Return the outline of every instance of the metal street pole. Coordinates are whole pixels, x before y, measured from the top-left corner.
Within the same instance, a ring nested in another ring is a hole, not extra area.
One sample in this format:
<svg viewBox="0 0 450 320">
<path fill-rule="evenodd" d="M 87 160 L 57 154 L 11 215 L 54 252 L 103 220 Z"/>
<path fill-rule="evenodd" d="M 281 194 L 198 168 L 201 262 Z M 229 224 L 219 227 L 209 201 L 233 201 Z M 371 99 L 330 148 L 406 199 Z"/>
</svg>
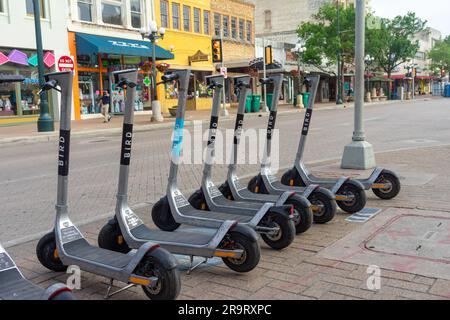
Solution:
<svg viewBox="0 0 450 320">
<path fill-rule="evenodd" d="M 263 78 L 265 78 L 267 77 L 266 60 L 266 45 L 265 38 L 263 38 Z M 267 102 L 267 88 L 266 84 L 263 84 L 264 94 L 264 112 L 269 112 L 269 110 Z"/>
<path fill-rule="evenodd" d="M 226 91 L 225 84 L 222 89 L 222 107 L 221 114 L 219 114 L 223 117 L 228 117 L 229 115 L 229 113 L 227 109 L 226 108 Z M 220 38 L 222 45 L 221 51 L 222 57 L 221 67 L 223 68 L 224 66 L 224 61 L 223 42 L 223 28 L 219 28 L 221 29 L 220 34 Z M 226 85 L 226 82 L 225 83 Z"/>
<path fill-rule="evenodd" d="M 356 64 L 355 81 L 355 113 L 354 115 L 355 127 L 351 143 L 345 147 L 341 166 L 345 169 L 363 169 L 363 170 L 375 167 L 375 158 L 373 148 L 371 144 L 365 141 L 364 122 L 363 123 L 364 113 L 364 73 L 365 65 L 364 61 L 365 51 L 365 0 L 356 0 L 356 33 L 355 60 Z"/>
<path fill-rule="evenodd" d="M 42 40 L 41 23 L 40 19 L 41 19 L 40 0 L 33 0 L 33 4 L 35 25 L 35 31 L 36 43 L 38 62 L 38 66 L 39 82 L 40 86 L 43 86 L 45 82 L 44 75 L 45 72 L 43 62 L 43 49 Z M 49 115 L 48 95 L 46 91 L 41 93 L 40 102 L 40 115 L 38 120 L 37 125 L 38 132 L 50 132 L 54 131 L 54 123 L 53 118 Z"/>
<path fill-rule="evenodd" d="M 339 104 L 343 104 L 342 95 L 342 88 L 341 59 L 341 48 L 339 47 L 337 51 L 337 60 L 338 72 L 336 86 L 337 84 L 337 95 L 336 104 L 341 105 Z M 339 40 L 341 36 L 340 27 L 340 4 L 341 3 L 337 2 L 337 35 Z"/>
<path fill-rule="evenodd" d="M 157 83 L 156 64 L 156 42 L 154 38 L 152 40 L 152 76 L 153 90 L 152 101 L 156 101 L 157 99 Z"/>
</svg>

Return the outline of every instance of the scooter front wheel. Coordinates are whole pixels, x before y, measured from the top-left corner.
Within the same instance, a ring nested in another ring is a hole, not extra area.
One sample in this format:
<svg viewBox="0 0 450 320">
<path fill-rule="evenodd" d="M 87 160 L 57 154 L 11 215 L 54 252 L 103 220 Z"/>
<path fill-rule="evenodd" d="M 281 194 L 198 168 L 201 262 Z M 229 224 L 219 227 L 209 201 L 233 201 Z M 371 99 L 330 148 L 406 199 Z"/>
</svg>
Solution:
<svg viewBox="0 0 450 320">
<path fill-rule="evenodd" d="M 111 219 L 101 230 L 98 236 L 98 243 L 99 247 L 105 249 L 126 254 L 131 250 L 127 244 L 120 229 L 120 227 L 118 223 L 115 219 Z"/>
<path fill-rule="evenodd" d="M 341 188 L 337 194 L 347 196 L 351 199 L 343 201 L 337 201 L 338 206 L 344 211 L 352 214 L 360 211 L 365 208 L 366 202 L 366 196 L 364 188 L 351 181 L 347 181 Z"/>
<path fill-rule="evenodd" d="M 190 196 L 188 200 L 189 202 L 192 206 L 193 207 L 198 210 L 209 211 L 209 209 L 207 205 L 205 197 L 202 190 L 197 190 Z"/>
<path fill-rule="evenodd" d="M 180 224 L 176 222 L 173 216 L 167 197 L 163 197 L 153 206 L 152 211 L 152 217 L 153 221 L 158 228 L 164 231 L 170 231 L 168 232 L 174 231 L 180 227 Z"/>
<path fill-rule="evenodd" d="M 268 194 L 268 193 L 267 189 L 266 189 L 263 181 L 261 175 L 257 175 L 259 176 L 254 177 L 249 181 L 248 186 L 248 190 L 253 193 L 260 194 Z"/>
<path fill-rule="evenodd" d="M 313 213 L 311 207 L 306 207 L 300 199 L 298 195 L 293 195 L 286 201 L 285 205 L 292 205 L 294 209 L 298 215 L 298 219 L 294 219 L 295 228 L 296 230 L 296 234 L 300 234 L 305 232 L 311 228 L 313 220 Z"/>
<path fill-rule="evenodd" d="M 176 267 L 172 268 L 163 267 L 168 264 L 159 259 L 171 259 L 167 255 L 171 254 L 167 252 L 167 253 L 165 254 L 158 254 L 158 259 L 154 256 L 148 255 L 146 257 L 137 268 L 138 274 L 145 277 L 157 277 L 158 279 L 157 283 L 154 287 L 142 286 L 142 288 L 147 297 L 152 300 L 175 300 L 179 294 L 181 286 L 180 274 L 178 269 Z M 162 250 L 164 249 L 158 248 L 155 250 Z"/>
<path fill-rule="evenodd" d="M 54 301 L 63 301 L 72 300 L 76 300 L 76 299 L 72 292 L 68 290 L 64 290 L 66 291 L 63 291 L 50 298 L 49 300 Z"/>
<path fill-rule="evenodd" d="M 337 211 L 337 205 L 335 200 L 331 192 L 326 190 L 322 188 L 318 188 L 310 195 L 309 200 L 316 209 L 313 214 L 314 216 L 314 222 L 318 224 L 324 224 L 329 222 L 334 219 L 335 215 Z"/>
<path fill-rule="evenodd" d="M 37 257 L 41 264 L 48 269 L 57 272 L 63 272 L 67 270 L 67 266 L 63 265 L 62 261 L 60 260 L 56 244 L 56 240 L 54 232 L 50 232 L 40 239 L 37 245 L 36 250 Z"/>
<path fill-rule="evenodd" d="M 262 233 L 261 236 L 264 242 L 268 245 L 273 249 L 277 250 L 281 250 L 289 246 L 293 242 L 295 237 L 296 231 L 295 225 L 293 220 L 279 214 L 270 214 L 269 212 L 269 216 L 265 219 L 265 223 L 260 225 L 265 227 L 274 228 L 278 228 L 278 231 L 272 234 Z"/>
<path fill-rule="evenodd" d="M 257 241 L 253 241 L 244 235 L 240 233 L 234 232 L 230 232 L 224 239 L 219 247 L 219 248 L 223 249 L 234 250 L 243 250 L 243 255 L 239 258 L 222 258 L 223 262 L 232 270 L 236 272 L 243 273 L 249 272 L 255 268 L 258 264 L 260 260 L 260 249 L 259 245 Z"/>
<path fill-rule="evenodd" d="M 233 196 L 233 194 L 228 184 L 228 182 L 226 182 L 219 186 L 219 190 L 223 195 L 225 197 L 229 200 L 235 200 Z"/>
<path fill-rule="evenodd" d="M 394 173 L 387 170 L 384 170 L 378 178 L 375 183 L 378 184 L 387 184 L 389 187 L 385 189 L 372 189 L 375 195 L 381 199 L 386 200 L 390 200 L 396 197 L 400 192 L 401 188 L 401 184 L 399 179 Z"/>
</svg>

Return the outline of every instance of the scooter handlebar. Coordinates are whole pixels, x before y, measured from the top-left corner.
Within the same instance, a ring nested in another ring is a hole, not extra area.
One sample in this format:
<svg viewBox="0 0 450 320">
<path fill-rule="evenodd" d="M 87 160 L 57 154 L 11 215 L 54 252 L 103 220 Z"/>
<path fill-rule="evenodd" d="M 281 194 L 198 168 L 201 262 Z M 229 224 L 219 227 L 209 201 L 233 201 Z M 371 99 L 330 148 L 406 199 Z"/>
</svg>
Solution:
<svg viewBox="0 0 450 320">
<path fill-rule="evenodd" d="M 40 89 L 38 93 L 39 96 L 42 92 L 51 90 L 53 89 L 58 91 L 61 92 L 61 90 L 57 88 L 59 84 L 58 85 L 58 81 L 53 79 L 54 80 L 50 80 L 45 83 L 44 84 Z"/>
<path fill-rule="evenodd" d="M 162 82 L 164 83 L 172 81 L 175 81 L 179 79 L 179 74 L 175 73 L 171 73 L 173 74 L 166 74 L 162 76 Z"/>
<path fill-rule="evenodd" d="M 258 81 L 261 82 L 259 83 L 263 85 L 268 84 L 273 82 L 273 79 L 271 78 L 262 78 Z"/>
</svg>

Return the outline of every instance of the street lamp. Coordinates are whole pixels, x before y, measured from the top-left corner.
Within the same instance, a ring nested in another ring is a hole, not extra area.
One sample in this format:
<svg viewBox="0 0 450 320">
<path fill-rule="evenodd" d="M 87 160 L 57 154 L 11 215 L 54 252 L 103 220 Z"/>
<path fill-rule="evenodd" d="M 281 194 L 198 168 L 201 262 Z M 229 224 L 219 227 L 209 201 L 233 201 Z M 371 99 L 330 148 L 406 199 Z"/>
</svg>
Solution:
<svg viewBox="0 0 450 320">
<path fill-rule="evenodd" d="M 303 54 L 305 53 L 307 48 L 301 43 L 297 43 L 294 48 L 292 48 L 291 52 L 297 56 L 298 68 L 299 89 L 299 95 L 302 94 L 302 88 L 303 84 L 302 79 L 302 62 Z M 302 106 L 302 100 L 298 101 L 298 105 L 301 109 Z"/>
<path fill-rule="evenodd" d="M 161 113 L 161 105 L 157 97 L 157 82 L 156 59 L 156 44 L 159 39 L 164 39 L 165 33 L 165 28 L 162 27 L 158 29 L 156 21 L 150 21 L 149 28 L 149 33 L 145 28 L 141 28 L 140 33 L 143 39 L 149 39 L 152 45 L 152 82 L 153 86 L 152 95 L 152 121 L 162 122 L 164 119 Z"/>
<path fill-rule="evenodd" d="M 409 64 L 405 66 L 405 68 L 412 79 L 412 94 L 411 98 L 414 99 L 415 97 L 415 83 L 416 71 L 418 66 L 419 65 L 413 62 L 411 64 L 411 60 L 408 60 Z"/>
<path fill-rule="evenodd" d="M 36 49 L 37 47 L 38 66 L 39 84 L 42 88 L 45 82 L 44 77 L 43 52 L 42 38 L 41 25 L 41 15 L 40 0 L 33 0 L 34 17 L 35 25 Z M 38 132 L 50 132 L 54 131 L 54 123 L 53 118 L 49 115 L 48 95 L 46 91 L 41 93 L 40 102 L 40 115 L 38 120 L 37 125 Z"/>
<path fill-rule="evenodd" d="M 366 67 L 366 73 L 369 73 L 371 70 L 370 68 L 373 63 L 375 59 L 375 58 L 369 55 L 366 55 L 366 57 L 364 59 Z M 367 75 L 367 90 L 370 95 L 370 79 L 368 74 Z"/>
</svg>

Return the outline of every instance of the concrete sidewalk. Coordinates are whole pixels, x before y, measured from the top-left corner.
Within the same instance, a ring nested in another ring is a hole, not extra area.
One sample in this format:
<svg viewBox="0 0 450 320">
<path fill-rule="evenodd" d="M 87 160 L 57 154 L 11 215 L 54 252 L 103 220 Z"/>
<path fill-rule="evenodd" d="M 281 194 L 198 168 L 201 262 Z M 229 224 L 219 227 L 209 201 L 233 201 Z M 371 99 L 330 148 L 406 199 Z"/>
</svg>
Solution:
<svg viewBox="0 0 450 320">
<path fill-rule="evenodd" d="M 0 126 L 0 145 L 4 144 L 24 142 L 51 141 L 57 140 L 58 136 L 58 130 L 50 133 L 38 133 L 36 130 L 36 123 L 28 124 L 14 126 Z M 118 134 L 122 132 L 122 126 L 123 116 L 114 116 L 110 123 L 103 123 L 103 118 L 86 120 L 72 121 L 72 135 L 77 136 L 92 136 Z M 175 119 L 167 114 L 163 123 L 154 123 L 150 122 L 150 115 L 136 115 L 135 120 L 135 132 L 151 131 L 155 130 L 171 128 L 173 127 Z M 185 125 L 188 126 L 192 125 L 193 121 L 204 121 L 210 119 L 210 110 L 202 110 L 200 111 L 190 111 L 186 112 L 186 120 Z M 346 103 L 342 105 L 337 105 L 334 103 L 319 103 L 314 106 L 318 110 L 334 110 L 339 109 L 354 108 L 354 102 Z M 304 112 L 304 109 L 295 108 L 291 105 L 279 105 L 278 114 L 287 114 L 291 113 Z M 367 106 L 374 106 L 386 104 L 411 103 L 412 101 L 395 101 L 366 103 Z M 234 121 L 237 110 L 235 106 L 229 109 L 230 116 L 226 119 L 221 121 Z M 265 114 L 261 112 L 259 113 L 248 113 L 245 117 L 259 117 Z M 419 98 L 414 101 L 423 101 L 431 98 Z M 55 122 L 55 128 L 57 129 L 59 124 Z"/>
<path fill-rule="evenodd" d="M 403 238 L 402 233 L 408 234 L 408 230 L 397 229 L 394 240 L 384 239 L 384 245 L 393 250 L 403 240 L 423 242 L 424 248 L 431 240 L 435 251 L 423 252 L 415 258 L 394 252 L 390 257 L 396 263 L 388 264 L 382 253 L 365 249 L 366 262 L 352 262 L 356 251 L 363 249 L 371 234 L 360 231 L 367 229 L 384 230 L 386 221 L 391 221 L 391 217 L 430 216 L 445 221 L 450 218 L 450 203 L 448 199 L 450 192 L 450 164 L 448 160 L 450 145 L 440 147 L 420 148 L 377 154 L 377 162 L 401 175 L 402 192 L 395 200 L 381 201 L 368 191 L 368 207 L 382 209 L 379 214 L 365 223 L 346 222 L 348 215 L 340 212 L 335 220 L 325 225 L 315 225 L 306 233 L 297 237 L 290 247 L 282 251 L 271 250 L 261 242 L 262 256 L 259 266 L 249 274 L 237 274 L 232 272 L 219 261 L 214 260 L 189 275 L 185 273 L 186 259 L 180 259 L 182 274 L 182 287 L 180 299 L 362 299 L 450 299 L 450 286 L 449 275 L 440 273 L 439 268 L 423 271 L 423 263 L 450 264 L 450 242 L 444 238 L 450 234 L 450 229 L 431 234 L 427 228 L 420 231 L 418 238 Z M 45 287 L 58 281 L 66 282 L 68 275 L 50 272 L 40 265 L 34 252 L 37 240 L 8 248 L 27 278 Z M 82 289 L 75 292 L 79 299 L 102 299 L 107 287 L 108 280 L 94 275 L 82 273 Z M 381 267 L 381 289 L 371 291 L 367 285 L 369 264 Z M 91 243 L 95 244 L 99 230 L 106 221 L 100 221 L 86 225 L 82 228 Z M 117 295 L 114 299 L 146 299 L 140 288 L 135 288 Z M 336 161 L 329 161 L 311 169 L 319 174 L 325 174 L 338 170 Z M 150 208 L 144 207 L 136 210 L 145 221 L 151 225 Z M 435 252 L 447 252 L 446 256 L 436 260 Z M 344 172 L 351 175 L 369 175 L 365 172 Z M 425 156 L 427 161 L 417 161 Z M 329 255 L 337 256 L 330 260 Z"/>
</svg>

